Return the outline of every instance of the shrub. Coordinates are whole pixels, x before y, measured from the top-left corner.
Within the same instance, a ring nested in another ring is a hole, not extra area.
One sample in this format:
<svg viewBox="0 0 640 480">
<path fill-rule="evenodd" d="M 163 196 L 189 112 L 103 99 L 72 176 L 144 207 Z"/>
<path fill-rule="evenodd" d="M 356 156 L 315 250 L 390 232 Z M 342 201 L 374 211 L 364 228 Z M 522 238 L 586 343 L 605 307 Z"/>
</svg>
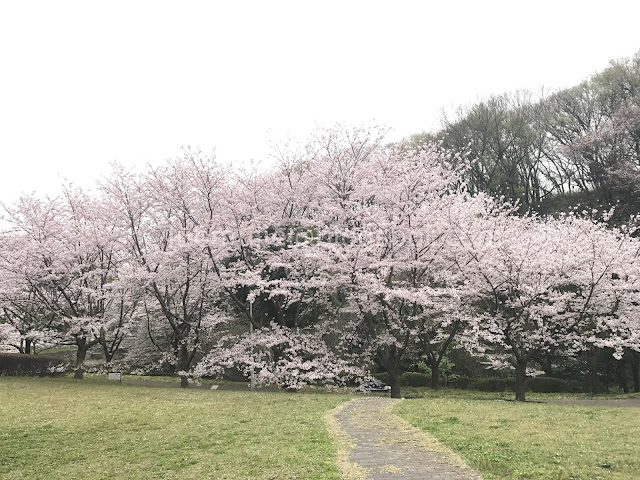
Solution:
<svg viewBox="0 0 640 480">
<path fill-rule="evenodd" d="M 454 388 L 476 390 L 494 392 L 502 392 L 506 390 L 515 390 L 515 379 L 511 377 L 506 377 L 502 378 L 496 377 L 481 378 L 461 377 L 457 377 L 453 383 Z M 531 377 L 527 379 L 527 389 L 535 393 L 547 393 L 570 392 L 578 391 L 575 385 L 566 380 L 552 377 Z"/>
<path fill-rule="evenodd" d="M 503 392 L 507 390 L 513 390 L 515 385 L 515 380 L 512 378 L 504 378 L 491 377 L 487 378 L 481 378 L 475 379 L 475 385 L 470 388 L 482 391 L 495 392 Z"/>
<path fill-rule="evenodd" d="M 471 384 L 474 380 L 474 379 L 469 377 L 463 376 L 458 376 L 452 384 L 453 388 L 464 389 L 469 389 Z"/>
<path fill-rule="evenodd" d="M 481 378 L 457 377 L 453 382 L 453 386 L 456 388 L 495 392 L 502 392 L 506 390 L 513 390 L 515 385 L 515 379 L 508 377 L 504 378 L 494 377 Z"/>
<path fill-rule="evenodd" d="M 532 392 L 539 393 L 548 393 L 571 392 L 576 391 L 576 388 L 568 381 L 563 379 L 551 377 L 532 377 L 527 380 L 528 387 Z"/>
<path fill-rule="evenodd" d="M 416 387 L 426 387 L 430 385 L 430 376 L 425 373 L 411 372 L 407 372 L 402 375 L 400 382 L 401 386 Z"/>
<path fill-rule="evenodd" d="M 430 376 L 423 373 L 413 372 L 407 372 L 402 374 L 400 378 L 400 386 L 405 387 L 425 387 L 430 385 Z M 382 373 L 377 373 L 373 376 L 386 384 L 389 384 L 389 378 L 387 372 L 380 372 Z"/>
<path fill-rule="evenodd" d="M 430 376 L 431 374 L 431 369 L 424 361 L 420 361 L 416 363 L 417 372 L 422 373 Z"/>
<path fill-rule="evenodd" d="M 0 375 L 7 376 L 35 376 L 52 375 L 55 373 L 60 373 L 64 371 L 64 367 L 59 358 L 41 355 L 31 355 L 7 353 L 7 354 L 2 353 L 0 356 Z"/>
</svg>

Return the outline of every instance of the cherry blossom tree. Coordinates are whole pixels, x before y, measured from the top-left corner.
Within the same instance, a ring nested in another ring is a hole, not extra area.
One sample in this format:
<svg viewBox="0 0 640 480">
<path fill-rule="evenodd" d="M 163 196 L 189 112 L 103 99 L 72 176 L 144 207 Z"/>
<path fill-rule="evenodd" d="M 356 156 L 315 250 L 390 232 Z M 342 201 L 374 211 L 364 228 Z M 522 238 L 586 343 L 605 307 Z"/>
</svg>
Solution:
<svg viewBox="0 0 640 480">
<path fill-rule="evenodd" d="M 460 186 L 459 172 L 448 166 L 449 154 L 433 146 L 417 152 L 382 147 L 383 132 L 375 129 L 337 129 L 320 132 L 306 149 L 306 155 L 294 156 L 293 171 L 309 172 L 313 182 L 305 192 L 312 193 L 309 214 L 310 226 L 316 239 L 304 250 L 326 266 L 318 271 L 317 284 L 330 280 L 339 294 L 344 322 L 340 325 L 343 349 L 375 362 L 388 373 L 394 398 L 400 395 L 399 384 L 401 361 L 409 346 L 421 342 L 434 353 L 437 344 L 447 349 L 462 323 L 450 320 L 457 312 L 458 292 L 454 281 L 445 272 L 452 269 L 445 250 L 450 229 L 447 210 L 482 208 L 482 203 L 473 201 Z M 432 359 L 436 371 L 442 356 L 439 349 Z M 440 327 L 447 332 L 441 336 Z"/>
<path fill-rule="evenodd" d="M 620 251 L 632 244 L 627 234 L 607 230 L 603 225 L 571 216 L 544 220 L 534 217 L 518 217 L 503 212 L 485 217 L 484 228 L 459 228 L 455 236 L 462 247 L 456 260 L 466 284 L 477 297 L 477 313 L 465 338 L 473 350 L 489 357 L 494 367 L 512 366 L 516 373 L 516 400 L 525 401 L 527 371 L 531 359 L 542 352 L 559 349 L 567 353 L 578 353 L 589 343 L 599 343 L 589 331 L 603 331 L 609 320 L 618 325 L 622 303 L 631 307 L 620 293 L 622 287 L 611 281 L 631 258 Z M 610 344 L 612 337 L 607 333 L 600 345 Z M 635 280 L 624 287 L 628 293 Z"/>
<path fill-rule="evenodd" d="M 223 289 L 229 310 L 237 319 L 244 319 L 244 324 L 256 330 L 254 334 L 246 336 L 241 325 L 236 326 L 236 334 L 224 337 L 224 348 L 246 350 L 252 341 L 261 346 L 264 353 L 265 343 L 260 339 L 267 339 L 268 353 L 259 371 L 270 371 L 272 363 L 267 362 L 267 357 L 281 363 L 287 357 L 292 364 L 312 356 L 318 360 L 323 354 L 336 356 L 323 342 L 330 329 L 329 325 L 336 320 L 341 304 L 334 298 L 339 284 L 325 272 L 327 266 L 316 236 L 319 226 L 323 226 L 320 213 L 323 208 L 315 194 L 314 180 L 307 165 L 287 156 L 279 158 L 277 171 L 262 173 L 252 170 L 241 172 L 231 177 L 218 208 L 218 224 L 216 230 L 204 229 L 202 239 L 203 247 Z M 198 375 L 204 375 L 206 364 L 212 374 L 218 373 L 215 365 L 229 365 L 219 347 L 207 356 L 197 369 Z M 274 382 L 282 380 L 282 374 L 258 376 L 258 382 Z M 311 350 L 290 345 L 308 345 L 312 334 L 318 342 Z M 236 367 L 243 361 L 248 356 L 237 354 Z M 335 363 L 328 355 L 324 360 L 325 365 Z M 257 360 L 252 356 L 251 368 L 257 368 Z M 241 369 L 248 372 L 249 365 L 246 361 Z M 290 355 L 298 351 L 301 357 L 297 359 Z M 281 341 L 273 341 L 276 333 L 281 336 Z M 295 383 L 306 381 L 301 377 Z"/>
<path fill-rule="evenodd" d="M 216 221 L 217 209 L 216 198 L 199 198 L 198 182 L 222 182 L 214 157 L 195 156 L 186 150 L 184 156 L 171 161 L 164 166 L 148 171 L 145 176 L 137 176 L 116 165 L 111 177 L 102 184 L 102 191 L 115 224 L 125 237 L 123 245 L 128 262 L 129 278 L 145 289 L 144 310 L 149 337 L 172 370 L 181 374 L 181 386 L 188 386 L 188 372 L 200 349 L 202 337 L 216 322 L 220 286 L 216 275 L 203 250 L 202 241 L 203 232 L 212 233 Z M 209 190 L 207 195 L 213 195 L 215 191 Z"/>
<path fill-rule="evenodd" d="M 48 318 L 50 326 L 54 325 L 62 337 L 61 343 L 76 345 L 76 378 L 83 378 L 83 364 L 89 349 L 97 345 L 102 345 L 109 361 L 118 348 L 126 331 L 126 325 L 132 320 L 132 311 L 123 290 L 112 287 L 120 261 L 117 234 L 109 219 L 103 216 L 99 202 L 78 188 L 64 187 L 62 196 L 52 199 L 40 200 L 34 197 L 24 197 L 9 213 L 14 230 L 16 245 L 13 254 L 11 274 L 22 286 L 22 296 L 15 294 L 12 301 L 14 305 L 26 295 L 31 297 L 33 306 L 41 317 Z M 120 305 L 119 309 L 114 306 L 116 302 Z M 125 308 L 125 300 L 129 305 Z"/>
<path fill-rule="evenodd" d="M 581 219 L 571 219 L 572 226 L 580 232 L 579 250 L 574 253 L 581 258 L 580 267 L 572 279 L 575 295 L 568 309 L 574 313 L 572 327 L 577 334 L 573 341 L 573 345 L 579 345 L 582 351 L 586 353 L 589 369 L 589 383 L 593 393 L 600 393 L 600 383 L 597 372 L 597 365 L 599 350 L 605 348 L 612 349 L 617 360 L 621 360 L 625 351 L 636 351 L 640 349 L 637 333 L 640 326 L 637 316 L 637 311 L 640 301 L 638 280 L 639 266 L 638 255 L 640 244 L 632 235 L 633 229 L 626 228 L 616 229 L 608 228 L 603 224 Z"/>
<path fill-rule="evenodd" d="M 539 350 L 556 342 L 557 312 L 552 310 L 554 304 L 565 299 L 561 287 L 564 283 L 563 267 L 547 254 L 557 247 L 557 237 L 532 218 L 521 218 L 504 214 L 487 218 L 483 228 L 461 228 L 456 234 L 465 251 L 456 260 L 465 278 L 465 283 L 477 296 L 477 313 L 466 338 L 476 352 L 489 356 L 495 368 L 502 368 L 509 364 L 516 369 L 516 399 L 524 402 L 525 398 L 527 368 L 530 360 Z"/>
<path fill-rule="evenodd" d="M 12 347 L 24 354 L 35 354 L 39 350 L 46 349 L 61 341 L 56 330 L 55 316 L 51 315 L 37 298 L 35 289 L 25 285 L 19 286 L 13 283 L 12 273 L 16 270 L 1 269 L 3 275 L 0 281 L 0 322 L 4 327 L 3 329 L 7 336 L 7 341 L 0 342 Z"/>
<path fill-rule="evenodd" d="M 364 376 L 365 372 L 348 359 L 342 358 L 329 348 L 327 344 L 315 329 L 300 329 L 284 327 L 272 322 L 270 326 L 263 327 L 253 334 L 245 333 L 238 337 L 234 336 L 222 338 L 219 343 L 194 369 L 195 376 L 222 374 L 225 369 L 234 368 L 241 371 L 247 376 L 254 370 L 256 383 L 260 385 L 277 385 L 293 390 L 319 384 L 326 386 L 343 386 L 350 380 Z"/>
<path fill-rule="evenodd" d="M 11 229 L 0 237 L 0 319 L 17 336 L 16 349 L 27 352 L 52 341 L 76 345 L 77 377 L 81 377 L 88 349 L 102 347 L 108 364 L 127 335 L 141 334 L 151 345 L 186 387 L 189 376 L 216 375 L 228 368 L 257 373 L 258 381 L 296 387 L 324 382 L 337 385 L 351 378 L 365 376 L 372 363 L 388 373 L 392 397 L 399 397 L 402 365 L 408 351 L 418 349 L 432 368 L 432 386 L 437 387 L 440 363 L 455 341 L 488 359 L 495 368 L 508 366 L 516 370 L 516 398 L 524 401 L 527 375 L 533 361 L 552 351 L 570 355 L 610 347 L 617 356 L 640 351 L 637 319 L 639 266 L 637 240 L 630 229 L 612 229 L 576 214 L 549 218 L 515 216 L 517 206 L 467 191 L 458 165 L 466 164 L 438 145 L 384 146 L 385 130 L 377 127 L 351 128 L 339 127 L 317 131 L 306 145 L 280 145 L 274 149 L 275 169 L 235 171 L 200 151 L 186 148 L 181 156 L 137 174 L 116 165 L 95 196 L 68 185 L 56 199 L 23 198 L 7 211 Z M 612 119 L 612 135 L 633 135 L 634 115 L 626 115 L 627 121 Z"/>
<path fill-rule="evenodd" d="M 46 348 L 55 343 L 55 332 L 56 328 L 55 317 L 50 315 L 38 298 L 36 289 L 30 285 L 22 271 L 23 266 L 20 253 L 22 246 L 21 236 L 16 232 L 4 232 L 0 238 L 0 322 L 5 333 L 4 340 L 0 342 L 17 350 L 21 353 L 28 354 L 36 353 L 36 346 L 41 349 Z"/>
<path fill-rule="evenodd" d="M 35 233 L 35 228 L 26 233 L 15 228 L 12 222 L 7 222 L 7 230 L 0 235 L 0 321 L 6 325 L 5 332 L 11 332 L 12 341 L 10 345 L 21 353 L 29 354 L 36 353 L 36 343 L 41 348 L 47 348 L 61 339 L 56 339 L 55 331 L 60 327 L 55 316 L 50 311 L 46 309 L 39 297 L 39 289 L 30 283 L 30 279 L 25 268 L 32 253 L 27 250 L 25 240 L 29 240 L 29 233 Z M 37 218 L 45 208 L 44 203 L 36 204 L 33 199 L 25 197 L 20 200 L 15 210 L 21 209 L 27 212 L 32 209 L 31 221 Z M 3 206 L 8 217 L 12 218 L 16 214 L 13 208 Z"/>
</svg>

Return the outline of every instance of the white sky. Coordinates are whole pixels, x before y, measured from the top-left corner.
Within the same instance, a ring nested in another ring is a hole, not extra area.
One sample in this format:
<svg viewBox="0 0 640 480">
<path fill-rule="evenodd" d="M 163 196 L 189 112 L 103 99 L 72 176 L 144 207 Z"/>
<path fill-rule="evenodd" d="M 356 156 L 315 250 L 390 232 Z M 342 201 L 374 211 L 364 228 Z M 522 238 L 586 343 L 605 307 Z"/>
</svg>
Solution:
<svg viewBox="0 0 640 480">
<path fill-rule="evenodd" d="M 219 160 L 237 162 L 266 159 L 270 140 L 290 135 L 306 137 L 317 124 L 329 126 L 337 122 L 359 124 L 373 120 L 393 128 L 391 140 L 436 127 L 440 109 L 470 103 L 486 95 L 521 89 L 570 87 L 607 66 L 609 59 L 631 56 L 640 49 L 640 4 L 637 0 L 596 2 L 572 1 L 449 1 L 228 1 L 56 1 L 0 0 L 0 201 L 12 203 L 22 191 L 55 194 L 63 177 L 88 187 L 117 160 L 129 166 L 156 163 L 179 154 L 181 145 L 198 146 L 208 152 L 215 146 Z"/>
</svg>

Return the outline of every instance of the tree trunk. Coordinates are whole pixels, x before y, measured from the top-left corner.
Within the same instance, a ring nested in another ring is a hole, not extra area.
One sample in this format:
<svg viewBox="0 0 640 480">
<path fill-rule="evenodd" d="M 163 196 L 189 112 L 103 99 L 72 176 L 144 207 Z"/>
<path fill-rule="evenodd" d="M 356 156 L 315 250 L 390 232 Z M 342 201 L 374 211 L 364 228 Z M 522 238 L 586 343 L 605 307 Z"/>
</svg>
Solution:
<svg viewBox="0 0 640 480">
<path fill-rule="evenodd" d="M 109 364 L 113 358 L 115 352 L 110 349 L 108 344 L 104 339 L 104 337 L 101 337 L 101 341 L 99 342 L 102 347 L 105 359 L 105 366 Z"/>
<path fill-rule="evenodd" d="M 390 387 L 391 385 L 391 390 L 390 394 L 391 398 L 401 398 L 400 377 L 399 373 L 397 369 L 391 369 L 387 370 Z"/>
<path fill-rule="evenodd" d="M 387 371 L 389 383 L 391 387 L 390 398 L 401 398 L 400 379 L 400 360 L 402 356 L 403 350 L 399 350 L 397 346 L 394 345 L 378 347 L 376 358 L 376 363 Z"/>
<path fill-rule="evenodd" d="M 526 361 L 518 360 L 517 359 L 515 367 L 516 371 L 515 386 L 515 391 L 516 401 L 525 402 L 526 386 L 526 368 L 527 364 Z"/>
<path fill-rule="evenodd" d="M 32 352 L 32 341 L 29 339 L 25 339 L 24 342 L 24 353 L 27 354 L 31 354 Z"/>
<path fill-rule="evenodd" d="M 87 351 L 86 349 L 78 347 L 76 355 L 76 368 L 74 376 L 75 379 L 83 379 L 84 377 L 83 363 L 84 363 L 86 357 Z"/>
<path fill-rule="evenodd" d="M 629 393 L 629 389 L 626 376 L 626 362 L 624 357 L 620 360 L 616 360 L 616 374 L 619 386 L 625 394 Z"/>
<path fill-rule="evenodd" d="M 189 353 L 185 343 L 182 343 L 179 352 L 180 357 L 179 362 L 181 372 L 187 372 L 189 368 L 190 360 Z M 188 388 L 189 384 L 188 383 L 188 375 L 181 375 L 181 388 Z"/>
<path fill-rule="evenodd" d="M 634 393 L 640 393 L 640 360 L 636 352 L 631 352 L 630 362 L 631 366 L 634 385 Z"/>
<path fill-rule="evenodd" d="M 108 365 L 112 361 L 115 354 L 115 350 L 110 349 L 106 343 L 102 344 L 103 348 L 103 351 L 105 359 L 105 365 Z"/>
<path fill-rule="evenodd" d="M 552 356 L 550 352 L 547 352 L 543 353 L 543 370 L 546 376 L 551 377 L 553 376 Z"/>
<path fill-rule="evenodd" d="M 431 371 L 431 378 L 430 385 L 432 389 L 437 389 L 438 387 L 439 375 L 439 363 L 433 361 L 433 365 L 430 365 Z"/>
<path fill-rule="evenodd" d="M 588 368 L 588 381 L 590 392 L 593 394 L 598 394 L 602 392 L 598 369 L 599 351 L 596 347 L 591 347 L 587 354 Z"/>
</svg>

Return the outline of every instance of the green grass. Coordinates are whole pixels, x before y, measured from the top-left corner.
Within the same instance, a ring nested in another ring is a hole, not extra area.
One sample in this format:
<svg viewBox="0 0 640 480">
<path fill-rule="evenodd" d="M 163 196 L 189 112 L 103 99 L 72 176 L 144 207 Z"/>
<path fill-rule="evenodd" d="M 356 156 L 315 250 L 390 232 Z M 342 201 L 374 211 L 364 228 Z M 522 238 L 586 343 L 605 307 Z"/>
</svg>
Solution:
<svg viewBox="0 0 640 480">
<path fill-rule="evenodd" d="M 471 467 L 479 471 L 486 480 L 496 479 L 505 480 L 517 479 L 538 480 L 584 480 L 588 479 L 633 480 L 640 478 L 640 458 L 638 454 L 640 423 L 640 410 L 635 408 L 615 408 L 502 401 L 497 393 L 454 391 L 429 392 L 425 398 L 406 400 L 395 407 L 394 412 L 414 425 L 432 434 L 463 457 Z M 547 394 L 545 398 L 558 398 L 567 396 Z M 542 396 L 531 393 L 531 398 Z"/>
<path fill-rule="evenodd" d="M 168 383 L 181 383 L 181 378 L 176 375 L 140 375 L 122 374 L 122 380 L 125 381 L 138 381 L 136 380 L 146 381 Z M 203 378 L 199 380 L 199 383 L 206 385 L 230 385 L 247 386 L 249 382 L 237 382 L 220 379 Z M 107 374 L 102 374 L 84 373 L 84 379 L 92 383 L 110 383 Z M 60 376 L 71 380 L 74 376 L 74 372 L 66 372 Z"/>
<path fill-rule="evenodd" d="M 454 389 L 441 388 L 436 391 L 428 387 L 402 387 L 403 396 L 405 393 L 414 398 L 452 398 L 482 400 L 515 400 L 515 393 L 509 390 L 502 392 L 493 392 L 476 390 Z M 612 390 L 611 393 L 592 394 L 590 393 L 538 393 L 527 391 L 526 396 L 527 401 L 544 401 L 554 399 L 563 399 L 596 400 L 601 399 L 605 400 L 622 399 L 640 399 L 640 393 L 631 393 L 625 394 L 618 390 Z"/>
<path fill-rule="evenodd" d="M 347 400 L 348 396 L 282 394 L 158 388 L 65 379 L 0 377 L 0 479 L 86 479 L 134 478 L 139 479 L 200 478 L 234 479 L 339 479 L 334 444 L 326 431 L 322 416 L 326 411 Z"/>
<path fill-rule="evenodd" d="M 160 382 L 181 383 L 181 378 L 176 375 L 171 376 L 167 375 L 156 376 L 146 375 L 138 375 L 122 374 L 122 380 L 133 380 L 131 381 L 139 380 Z M 235 382 L 222 379 L 199 379 L 200 384 L 220 385 L 241 385 L 245 386 L 250 382 Z M 105 379 L 108 376 L 104 375 Z"/>
</svg>

